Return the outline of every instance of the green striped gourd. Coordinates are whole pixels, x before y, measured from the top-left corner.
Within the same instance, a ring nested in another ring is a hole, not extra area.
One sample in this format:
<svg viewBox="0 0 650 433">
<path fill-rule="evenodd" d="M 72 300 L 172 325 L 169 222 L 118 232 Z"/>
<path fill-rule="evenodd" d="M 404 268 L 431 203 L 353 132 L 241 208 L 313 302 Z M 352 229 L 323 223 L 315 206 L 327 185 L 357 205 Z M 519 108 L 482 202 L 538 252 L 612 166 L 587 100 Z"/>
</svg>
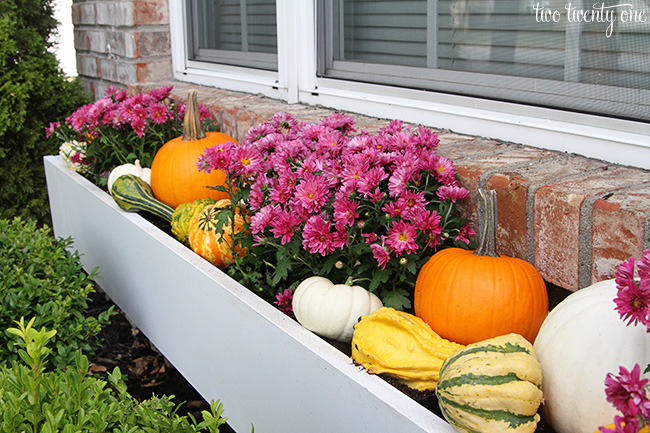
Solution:
<svg viewBox="0 0 650 433">
<path fill-rule="evenodd" d="M 441 409 L 448 422 L 460 432 L 474 432 L 491 433 L 504 432 L 531 433 L 535 431 L 540 418 L 537 412 L 543 396 L 541 389 L 542 371 L 531 344 L 519 334 L 508 334 L 469 345 L 459 350 L 445 361 L 440 370 L 440 378 L 436 391 Z"/>
<path fill-rule="evenodd" d="M 189 244 L 188 239 L 188 235 L 191 227 L 191 223 L 193 216 L 199 213 L 208 205 L 215 204 L 217 200 L 210 198 L 200 198 L 188 203 L 184 203 L 178 206 L 173 212 L 171 224 L 171 230 L 178 240 L 186 244 Z"/>
<path fill-rule="evenodd" d="M 160 217 L 171 223 L 172 216 L 174 209 L 170 206 L 163 203 L 156 199 L 149 184 L 139 177 L 133 174 L 126 174 L 117 178 L 113 183 L 111 190 L 111 195 L 120 208 L 126 211 L 131 212 L 145 211 Z"/>
</svg>

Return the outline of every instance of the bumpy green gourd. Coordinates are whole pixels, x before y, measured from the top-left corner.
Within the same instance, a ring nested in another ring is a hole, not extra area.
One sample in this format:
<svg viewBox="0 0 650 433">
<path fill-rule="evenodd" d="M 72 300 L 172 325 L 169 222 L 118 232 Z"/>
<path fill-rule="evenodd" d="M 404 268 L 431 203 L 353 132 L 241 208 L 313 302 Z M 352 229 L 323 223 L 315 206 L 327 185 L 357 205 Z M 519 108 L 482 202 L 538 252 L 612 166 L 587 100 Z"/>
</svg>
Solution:
<svg viewBox="0 0 650 433">
<path fill-rule="evenodd" d="M 519 334 L 509 334 L 469 345 L 455 353 L 444 362 L 440 370 L 440 378 L 436 391 L 441 409 L 448 422 L 459 432 L 470 433 L 492 433 L 503 432 L 534 433 L 540 418 L 537 412 L 543 398 L 541 389 L 542 371 L 531 344 Z"/>
<path fill-rule="evenodd" d="M 111 193 L 113 198 L 120 208 L 126 211 L 131 212 L 145 211 L 160 217 L 169 222 L 171 222 L 174 209 L 156 199 L 153 194 L 150 186 L 138 176 L 131 174 L 127 174 L 119 177 L 115 180 L 112 186 Z"/>
<path fill-rule="evenodd" d="M 181 204 L 173 212 L 171 224 L 171 230 L 178 240 L 188 245 L 188 236 L 191 226 L 192 217 L 204 209 L 208 205 L 215 204 L 217 201 L 211 198 L 201 198 L 188 203 Z"/>
</svg>

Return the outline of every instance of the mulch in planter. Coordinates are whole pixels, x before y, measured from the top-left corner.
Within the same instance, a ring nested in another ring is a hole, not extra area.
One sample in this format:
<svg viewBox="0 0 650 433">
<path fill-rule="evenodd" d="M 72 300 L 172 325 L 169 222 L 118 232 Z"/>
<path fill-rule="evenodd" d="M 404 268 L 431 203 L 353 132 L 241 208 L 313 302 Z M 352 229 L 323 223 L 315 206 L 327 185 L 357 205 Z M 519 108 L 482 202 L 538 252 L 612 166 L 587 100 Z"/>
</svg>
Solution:
<svg viewBox="0 0 650 433">
<path fill-rule="evenodd" d="M 202 420 L 201 411 L 210 409 L 210 405 L 165 358 L 153 345 L 144 334 L 134 327 L 122 311 L 102 292 L 98 288 L 98 292 L 93 294 L 88 314 L 95 316 L 113 306 L 116 312 L 111 318 L 111 324 L 103 327 L 99 337 L 103 342 L 102 348 L 89 360 L 91 372 L 107 379 L 107 373 L 118 367 L 126 380 L 128 392 L 140 402 L 154 396 L 174 396 L 173 402 L 180 406 L 177 414 L 181 416 L 191 414 L 198 421 Z M 235 433 L 227 424 L 220 427 L 220 433 Z M 224 416 L 228 417 L 228 408 L 224 406 Z"/>
</svg>

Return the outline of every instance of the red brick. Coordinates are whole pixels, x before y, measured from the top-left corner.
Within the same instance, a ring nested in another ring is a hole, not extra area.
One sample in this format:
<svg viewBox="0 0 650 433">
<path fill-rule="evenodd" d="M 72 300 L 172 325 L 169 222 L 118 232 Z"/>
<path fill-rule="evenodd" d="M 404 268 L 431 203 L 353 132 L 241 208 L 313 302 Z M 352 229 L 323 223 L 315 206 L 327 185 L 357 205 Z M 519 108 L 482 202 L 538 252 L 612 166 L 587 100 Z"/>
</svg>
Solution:
<svg viewBox="0 0 650 433">
<path fill-rule="evenodd" d="M 546 158 L 540 161 L 500 172 L 491 176 L 486 183 L 486 188 L 497 190 L 498 210 L 497 248 L 500 253 L 509 256 L 521 258 L 534 264 L 533 231 L 533 209 L 528 206 L 536 187 L 591 170 L 604 167 L 605 163 L 595 160 L 577 156 L 563 155 L 554 158 Z"/>
<path fill-rule="evenodd" d="M 593 241 L 592 274 L 592 283 L 602 280 L 613 278 L 621 262 L 632 256 L 638 259 L 646 248 L 650 248 L 650 184 L 644 188 L 634 189 L 616 193 L 605 200 L 599 199 L 594 202 L 592 214 L 593 229 L 592 234 Z"/>
<path fill-rule="evenodd" d="M 75 26 L 80 25 L 92 25 L 96 23 L 95 5 L 92 3 L 85 3 L 74 2 L 71 9 L 72 17 L 72 22 Z"/>
<path fill-rule="evenodd" d="M 173 71 L 171 59 L 161 61 L 141 63 L 137 63 L 137 82 L 153 82 L 167 80 L 173 76 Z"/>
<path fill-rule="evenodd" d="M 538 189 L 534 197 L 535 265 L 545 279 L 549 282 L 573 291 L 581 288 L 580 266 L 585 257 L 591 258 L 591 238 L 585 239 L 581 234 L 581 214 L 582 206 L 586 199 L 622 189 L 641 182 L 643 171 L 622 167 L 617 167 L 611 169 L 587 173 L 583 177 L 558 182 L 544 186 Z"/>
<path fill-rule="evenodd" d="M 229 135 L 233 137 L 237 140 L 237 115 L 239 110 L 236 108 L 224 108 L 220 110 L 222 122 L 221 127 L 222 132 Z"/>
<path fill-rule="evenodd" d="M 460 185 L 468 190 L 470 195 L 467 199 L 461 201 L 457 209 L 460 217 L 470 220 L 473 228 L 477 232 L 478 213 L 476 195 L 486 173 L 510 171 L 525 163 L 535 163 L 556 155 L 552 152 L 518 145 L 503 144 L 499 147 L 499 151 L 490 153 L 486 156 L 481 152 L 473 151 L 474 157 L 467 157 L 454 161 L 457 172 L 457 178 Z M 499 204 L 499 212 L 504 218 L 507 214 L 508 209 Z M 480 140 L 469 142 L 469 148 L 479 144 Z M 495 150 L 496 146 L 490 141 L 487 147 L 491 150 Z"/>
<path fill-rule="evenodd" d="M 170 32 L 146 32 L 136 33 L 135 44 L 136 42 L 136 57 L 167 56 L 171 55 Z"/>
<path fill-rule="evenodd" d="M 169 24 L 169 14 L 168 1 L 164 0 L 152 1 L 141 1 L 135 0 L 133 6 L 134 25 L 138 26 L 145 25 L 164 25 Z"/>
<path fill-rule="evenodd" d="M 77 51 L 88 51 L 90 44 L 88 34 L 88 32 L 84 30 L 74 30 L 74 46 Z"/>
<path fill-rule="evenodd" d="M 247 110 L 248 111 L 240 111 L 237 116 L 237 133 L 235 137 L 237 141 L 241 142 L 252 125 L 252 120 L 253 116 L 252 112 Z"/>
</svg>

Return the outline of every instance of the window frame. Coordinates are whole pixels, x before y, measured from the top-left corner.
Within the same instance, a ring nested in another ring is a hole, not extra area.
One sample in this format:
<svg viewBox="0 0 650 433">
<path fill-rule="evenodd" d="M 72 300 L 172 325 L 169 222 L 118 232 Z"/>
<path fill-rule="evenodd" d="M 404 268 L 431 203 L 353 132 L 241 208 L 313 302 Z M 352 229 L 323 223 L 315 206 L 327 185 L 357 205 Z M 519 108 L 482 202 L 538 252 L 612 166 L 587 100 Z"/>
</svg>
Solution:
<svg viewBox="0 0 650 433">
<path fill-rule="evenodd" d="M 249 93 L 257 93 L 292 104 L 318 105 L 380 118 L 398 119 L 440 129 L 450 130 L 458 133 L 508 141 L 545 149 L 578 154 L 615 163 L 650 169 L 650 123 L 621 119 L 599 115 L 567 111 L 473 97 L 418 90 L 380 84 L 372 84 L 318 76 L 317 45 L 323 38 L 317 39 L 317 15 L 318 6 L 316 0 L 277 0 L 276 9 L 278 24 L 278 71 L 274 72 L 224 65 L 187 61 L 184 1 L 170 2 L 170 24 L 174 78 L 181 81 Z"/>
</svg>

